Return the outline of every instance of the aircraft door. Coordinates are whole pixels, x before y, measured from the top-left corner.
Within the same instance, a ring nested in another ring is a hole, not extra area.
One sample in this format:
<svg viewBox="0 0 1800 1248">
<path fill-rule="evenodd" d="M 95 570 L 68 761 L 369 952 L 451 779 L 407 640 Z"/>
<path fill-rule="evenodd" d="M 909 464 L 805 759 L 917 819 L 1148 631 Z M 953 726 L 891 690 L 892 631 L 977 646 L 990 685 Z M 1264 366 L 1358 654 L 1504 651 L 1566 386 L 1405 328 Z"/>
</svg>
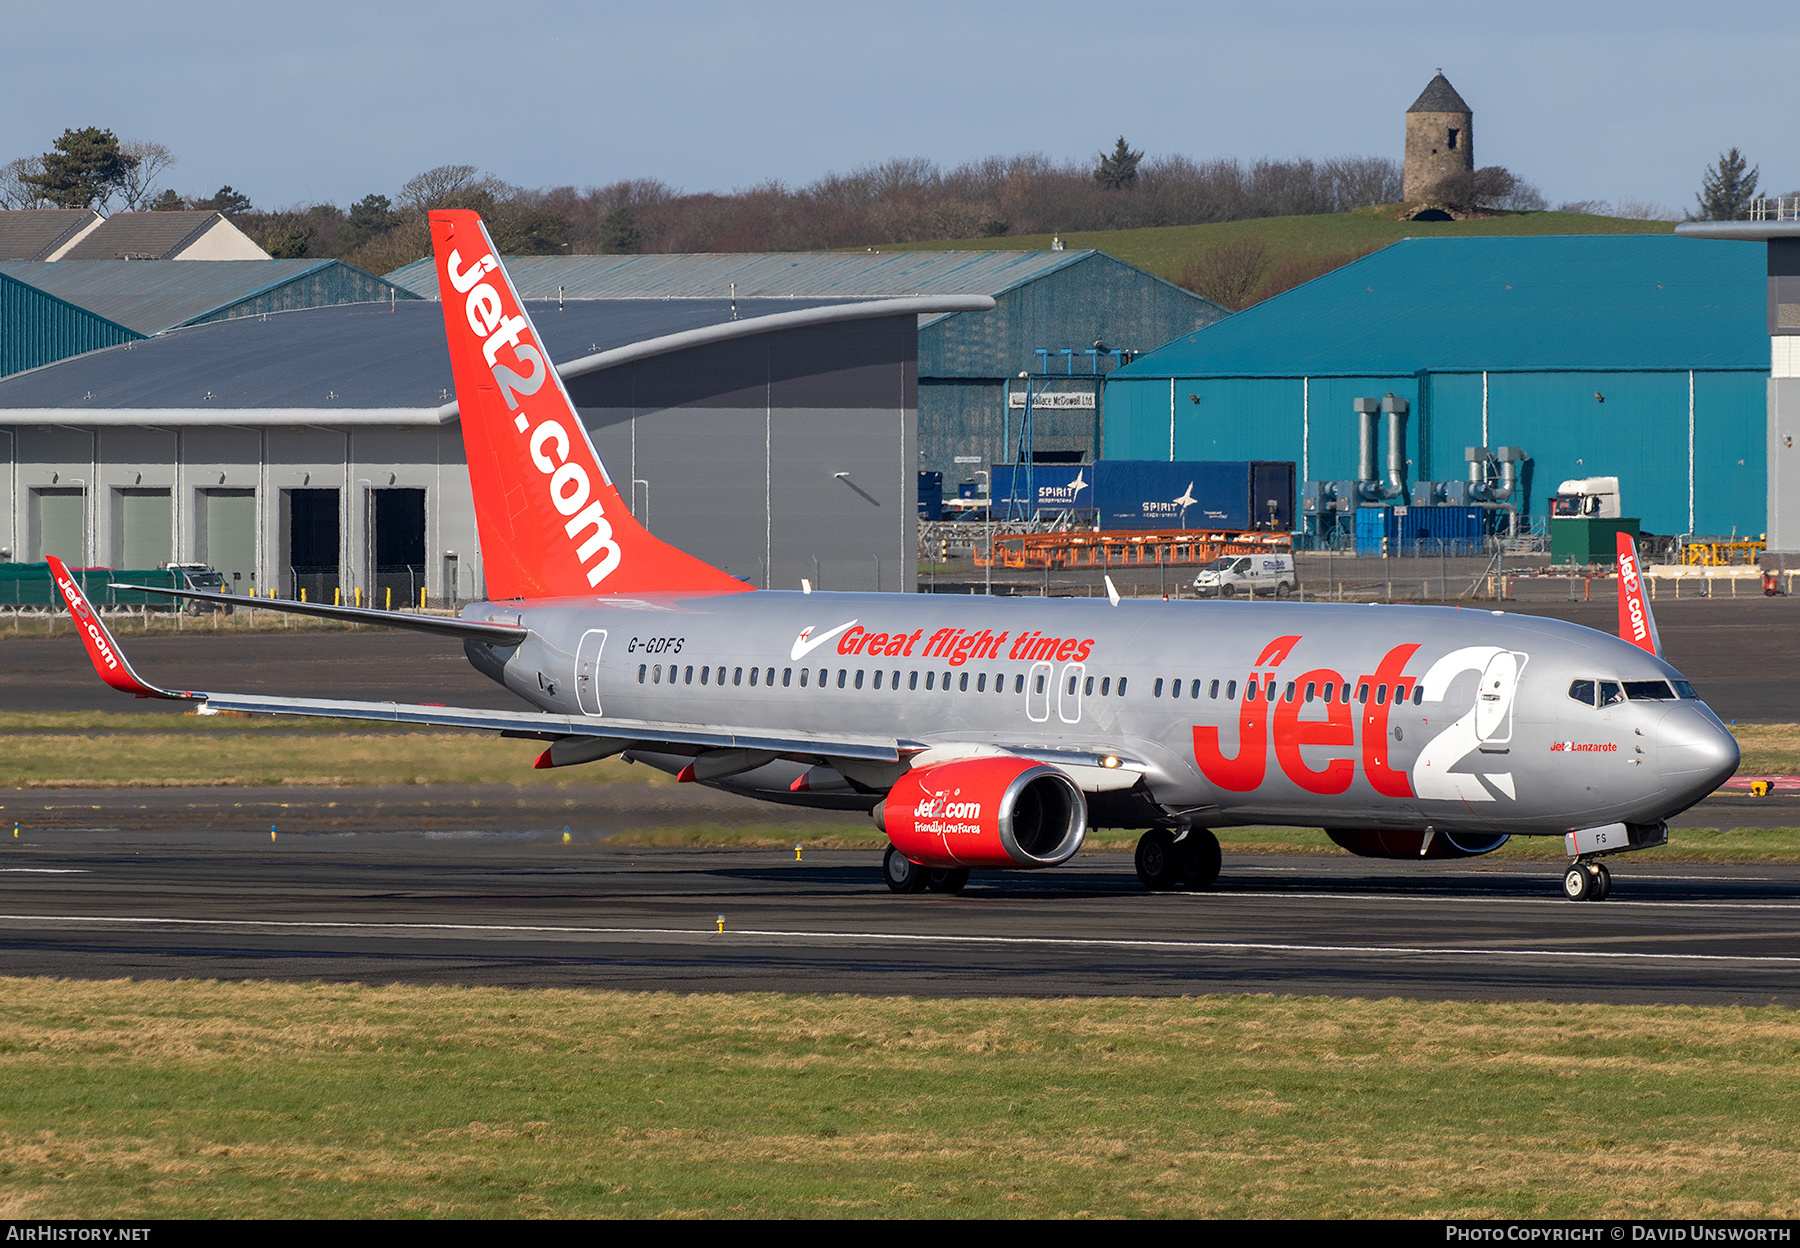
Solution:
<svg viewBox="0 0 1800 1248">
<path fill-rule="evenodd" d="M 1519 678 L 1526 655 L 1504 650 L 1493 655 L 1485 667 L 1477 687 L 1474 713 L 1476 737 L 1485 745 L 1504 745 L 1510 742 L 1513 730 L 1513 706 Z"/>
<path fill-rule="evenodd" d="M 1079 722 L 1081 718 L 1085 664 L 1071 663 L 1064 666 L 1058 684 L 1058 713 L 1063 722 L 1073 724 Z"/>
<path fill-rule="evenodd" d="M 598 716 L 602 713 L 600 701 L 601 656 L 608 630 L 588 630 L 582 637 L 578 647 L 575 666 L 577 699 L 584 714 Z"/>
<path fill-rule="evenodd" d="M 1033 664 L 1028 676 L 1026 708 L 1029 719 L 1033 722 L 1046 722 L 1050 715 L 1051 684 L 1054 678 L 1054 666 L 1046 661 Z"/>
</svg>

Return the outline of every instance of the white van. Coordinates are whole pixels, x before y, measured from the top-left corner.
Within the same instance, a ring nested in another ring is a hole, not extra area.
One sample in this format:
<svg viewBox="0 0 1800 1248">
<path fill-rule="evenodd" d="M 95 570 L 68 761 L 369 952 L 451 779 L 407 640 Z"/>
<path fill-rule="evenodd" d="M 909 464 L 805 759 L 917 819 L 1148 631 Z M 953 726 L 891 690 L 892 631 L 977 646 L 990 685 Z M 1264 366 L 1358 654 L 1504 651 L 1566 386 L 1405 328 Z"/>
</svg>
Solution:
<svg viewBox="0 0 1800 1248">
<path fill-rule="evenodd" d="M 1259 593 L 1285 598 L 1297 591 L 1298 579 L 1293 556 L 1269 554 L 1225 556 L 1208 565 L 1197 575 L 1193 586 L 1197 595 L 1203 597 L 1229 597 L 1239 594 L 1253 597 Z"/>
</svg>

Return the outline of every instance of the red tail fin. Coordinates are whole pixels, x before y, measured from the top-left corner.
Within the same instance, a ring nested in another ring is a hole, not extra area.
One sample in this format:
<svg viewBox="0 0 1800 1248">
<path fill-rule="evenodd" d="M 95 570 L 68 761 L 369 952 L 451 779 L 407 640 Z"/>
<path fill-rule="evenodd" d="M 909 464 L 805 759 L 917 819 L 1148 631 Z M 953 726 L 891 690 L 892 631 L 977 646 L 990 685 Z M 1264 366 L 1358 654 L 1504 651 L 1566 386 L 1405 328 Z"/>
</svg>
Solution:
<svg viewBox="0 0 1800 1248">
<path fill-rule="evenodd" d="M 739 580 L 653 537 L 637 523 L 603 467 L 477 213 L 463 209 L 430 212 L 433 247 L 489 596 L 494 599 L 683 592 L 740 592 L 751 588 Z"/>
<path fill-rule="evenodd" d="M 1660 642 L 1649 603 L 1644 593 L 1639 559 L 1634 536 L 1622 531 L 1616 535 L 1619 605 L 1619 636 L 1657 656 L 1662 657 Z"/>
</svg>

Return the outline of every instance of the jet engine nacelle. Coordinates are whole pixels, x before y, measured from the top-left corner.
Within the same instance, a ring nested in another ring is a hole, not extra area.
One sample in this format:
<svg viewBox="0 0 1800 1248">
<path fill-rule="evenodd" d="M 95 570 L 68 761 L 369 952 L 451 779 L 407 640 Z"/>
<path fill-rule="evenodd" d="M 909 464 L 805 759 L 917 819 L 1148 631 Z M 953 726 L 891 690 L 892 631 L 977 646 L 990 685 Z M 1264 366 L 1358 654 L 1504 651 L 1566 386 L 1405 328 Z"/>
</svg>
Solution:
<svg viewBox="0 0 1800 1248">
<path fill-rule="evenodd" d="M 1083 843 L 1087 826 L 1086 802 L 1081 791 L 1064 772 L 1029 759 L 1010 756 L 979 756 L 913 770 L 903 775 L 873 812 L 899 853 L 921 866 L 949 868 L 980 867 L 1037 868 L 1055 866 L 1073 856 Z"/>
<path fill-rule="evenodd" d="M 1369 829 L 1341 830 L 1327 829 L 1327 835 L 1339 846 L 1358 856 L 1393 859 L 1452 859 L 1483 855 L 1497 850 L 1510 839 L 1510 834 L 1426 832 L 1422 831 Z"/>
</svg>

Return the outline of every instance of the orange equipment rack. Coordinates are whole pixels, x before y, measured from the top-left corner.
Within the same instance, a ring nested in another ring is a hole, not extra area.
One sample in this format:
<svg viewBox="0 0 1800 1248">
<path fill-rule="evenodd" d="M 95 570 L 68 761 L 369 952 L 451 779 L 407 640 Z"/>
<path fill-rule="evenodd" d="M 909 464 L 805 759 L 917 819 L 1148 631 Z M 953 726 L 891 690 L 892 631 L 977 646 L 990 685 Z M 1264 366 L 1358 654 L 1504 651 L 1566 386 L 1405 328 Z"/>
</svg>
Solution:
<svg viewBox="0 0 1800 1248">
<path fill-rule="evenodd" d="M 994 537 L 991 557 L 983 557 L 978 543 L 974 552 L 974 566 L 1024 569 L 1093 567 L 1186 566 L 1203 565 L 1225 555 L 1247 555 L 1291 552 L 1290 533 L 1204 530 L 1152 532 L 1095 532 L 1091 531 L 1001 535 Z"/>
</svg>

